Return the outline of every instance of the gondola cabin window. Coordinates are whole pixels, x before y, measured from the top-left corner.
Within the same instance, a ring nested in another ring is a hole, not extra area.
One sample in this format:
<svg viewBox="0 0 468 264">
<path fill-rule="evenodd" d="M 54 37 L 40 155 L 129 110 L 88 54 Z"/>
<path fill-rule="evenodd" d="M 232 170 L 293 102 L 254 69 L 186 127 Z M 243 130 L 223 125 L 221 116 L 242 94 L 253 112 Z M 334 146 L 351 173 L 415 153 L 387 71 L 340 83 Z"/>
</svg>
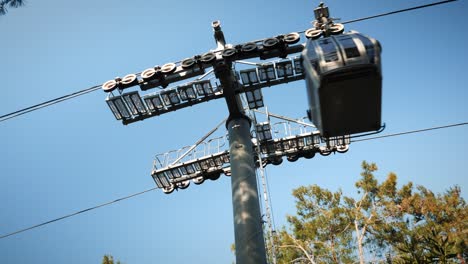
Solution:
<svg viewBox="0 0 468 264">
<path fill-rule="evenodd" d="M 309 39 L 302 54 L 302 65 L 304 70 L 309 104 L 308 114 L 309 118 L 318 128 L 322 136 L 330 137 L 376 131 L 381 128 L 381 100 L 382 80 L 380 60 L 380 45 L 377 40 L 367 37 L 357 32 L 352 32 L 316 39 Z"/>
</svg>

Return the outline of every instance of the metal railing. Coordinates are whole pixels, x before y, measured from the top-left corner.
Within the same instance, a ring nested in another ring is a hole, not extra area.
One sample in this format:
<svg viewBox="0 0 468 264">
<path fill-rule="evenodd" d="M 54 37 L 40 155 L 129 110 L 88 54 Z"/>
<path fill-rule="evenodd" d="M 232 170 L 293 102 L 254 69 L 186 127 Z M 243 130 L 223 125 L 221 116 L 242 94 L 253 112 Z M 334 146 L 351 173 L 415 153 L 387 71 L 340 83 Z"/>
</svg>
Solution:
<svg viewBox="0 0 468 264">
<path fill-rule="evenodd" d="M 228 143 L 228 137 L 225 135 L 198 142 L 198 144 L 167 152 L 156 155 L 153 164 L 152 176 L 159 188 L 163 189 L 164 192 L 169 193 L 176 189 L 184 189 L 188 187 L 191 179 L 196 184 L 200 184 L 207 179 L 216 180 L 221 174 L 230 175 L 230 165 Z M 343 153 L 348 150 L 350 142 L 350 136 L 343 136 L 331 138 L 323 138 L 316 129 L 303 118 L 302 119 L 277 122 L 271 125 L 271 137 L 261 140 L 256 136 L 256 132 L 252 130 L 252 138 L 253 146 L 257 154 L 255 162 L 258 168 L 261 158 L 263 167 L 269 164 L 277 165 L 281 164 L 284 156 L 289 161 L 295 161 L 302 157 L 308 159 L 314 157 L 316 153 L 326 156 L 334 152 Z"/>
</svg>

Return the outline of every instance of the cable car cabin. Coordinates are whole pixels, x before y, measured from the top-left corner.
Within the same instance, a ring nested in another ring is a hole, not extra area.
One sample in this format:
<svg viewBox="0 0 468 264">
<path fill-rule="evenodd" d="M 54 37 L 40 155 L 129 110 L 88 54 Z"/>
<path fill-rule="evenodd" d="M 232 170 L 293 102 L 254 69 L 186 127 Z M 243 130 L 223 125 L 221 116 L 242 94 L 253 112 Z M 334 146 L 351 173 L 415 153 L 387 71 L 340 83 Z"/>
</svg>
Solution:
<svg viewBox="0 0 468 264">
<path fill-rule="evenodd" d="M 356 32 L 352 32 L 308 41 L 302 55 L 302 62 L 305 74 L 309 106 L 308 114 L 309 118 L 316 126 L 324 137 L 331 137 L 379 130 L 381 126 L 381 101 L 382 77 L 380 59 L 381 48 L 378 41 Z"/>
</svg>

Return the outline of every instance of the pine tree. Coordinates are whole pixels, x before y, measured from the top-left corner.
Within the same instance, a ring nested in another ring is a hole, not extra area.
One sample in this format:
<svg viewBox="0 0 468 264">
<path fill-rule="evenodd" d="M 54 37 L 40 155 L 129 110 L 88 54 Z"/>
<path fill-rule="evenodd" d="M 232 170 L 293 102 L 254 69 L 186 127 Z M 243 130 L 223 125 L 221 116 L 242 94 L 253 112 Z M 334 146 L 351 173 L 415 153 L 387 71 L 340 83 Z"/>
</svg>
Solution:
<svg viewBox="0 0 468 264">
<path fill-rule="evenodd" d="M 287 217 L 290 229 L 283 228 L 277 236 L 279 253 L 278 257 L 279 263 L 366 263 L 429 263 L 465 263 L 468 255 L 468 209 L 458 186 L 449 189 L 443 194 L 436 194 L 422 186 L 415 186 L 410 182 L 397 189 L 397 175 L 391 172 L 382 183 L 374 175 L 377 171 L 377 165 L 363 161 L 361 177 L 355 184 L 359 196 L 349 197 L 343 195 L 341 190 L 332 192 L 315 185 L 298 188 L 292 191 L 296 201 L 297 215 Z"/>
<path fill-rule="evenodd" d="M 0 15 L 5 15 L 7 12 L 7 6 L 10 7 L 16 8 L 24 5 L 25 1 L 23 0 L 0 0 Z"/>
</svg>

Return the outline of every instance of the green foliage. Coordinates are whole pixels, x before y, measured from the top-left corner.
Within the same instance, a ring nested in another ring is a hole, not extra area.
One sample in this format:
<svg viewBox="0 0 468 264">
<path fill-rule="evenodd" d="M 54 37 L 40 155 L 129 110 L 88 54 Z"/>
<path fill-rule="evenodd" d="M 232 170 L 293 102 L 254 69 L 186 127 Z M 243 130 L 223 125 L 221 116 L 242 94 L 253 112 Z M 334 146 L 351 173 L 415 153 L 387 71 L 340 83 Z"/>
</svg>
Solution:
<svg viewBox="0 0 468 264">
<path fill-rule="evenodd" d="M 104 255 L 103 257 L 102 264 L 113 264 L 114 260 L 113 262 L 113 257 L 109 255 Z"/>
<path fill-rule="evenodd" d="M 345 204 L 342 198 L 342 192 L 340 191 L 334 193 L 327 190 L 323 189 L 316 185 L 305 187 L 301 187 L 293 191 L 293 195 L 296 199 L 297 216 L 288 216 L 287 220 L 292 225 L 292 235 L 285 230 L 280 231 L 280 239 L 281 241 L 279 259 L 283 261 L 291 261 L 303 257 L 310 260 L 313 259 L 319 263 L 352 263 L 353 255 L 351 244 L 353 234 L 349 231 L 350 227 L 350 223 Z"/>
<path fill-rule="evenodd" d="M 290 230 L 283 228 L 277 236 L 278 263 L 370 263 L 365 259 L 373 255 L 373 263 L 465 263 L 468 253 L 467 243 L 468 223 L 468 209 L 458 186 L 452 187 L 443 194 L 436 194 L 422 186 L 415 186 L 410 182 L 398 188 L 396 173 L 390 173 L 382 183 L 373 175 L 378 169 L 375 164 L 363 162 L 361 177 L 355 184 L 359 198 L 344 196 L 341 190 L 332 192 L 315 185 L 297 188 L 293 192 L 296 201 L 297 215 L 286 217 L 290 225 Z"/>
<path fill-rule="evenodd" d="M 5 15 L 7 12 L 7 6 L 10 7 L 16 8 L 21 6 L 24 5 L 25 1 L 21 0 L 0 0 L 0 15 Z"/>
<path fill-rule="evenodd" d="M 120 261 L 114 262 L 113 256 L 109 255 L 104 255 L 102 260 L 102 264 L 123 264 Z"/>
<path fill-rule="evenodd" d="M 456 260 L 460 260 L 466 259 L 467 249 L 465 244 L 467 240 L 468 222 L 468 209 L 464 200 L 460 195 L 461 191 L 458 186 L 451 188 L 441 195 L 436 195 L 431 191 L 422 186 L 418 186 L 415 192 L 405 197 L 398 197 L 397 202 L 391 206 L 398 208 L 399 212 L 394 212 L 395 217 L 393 223 L 382 223 L 380 232 L 376 233 L 376 237 L 394 249 L 398 254 L 399 263 L 457 263 Z M 391 208 L 389 204 L 386 208 Z M 392 211 L 387 210 L 387 214 Z"/>
</svg>

